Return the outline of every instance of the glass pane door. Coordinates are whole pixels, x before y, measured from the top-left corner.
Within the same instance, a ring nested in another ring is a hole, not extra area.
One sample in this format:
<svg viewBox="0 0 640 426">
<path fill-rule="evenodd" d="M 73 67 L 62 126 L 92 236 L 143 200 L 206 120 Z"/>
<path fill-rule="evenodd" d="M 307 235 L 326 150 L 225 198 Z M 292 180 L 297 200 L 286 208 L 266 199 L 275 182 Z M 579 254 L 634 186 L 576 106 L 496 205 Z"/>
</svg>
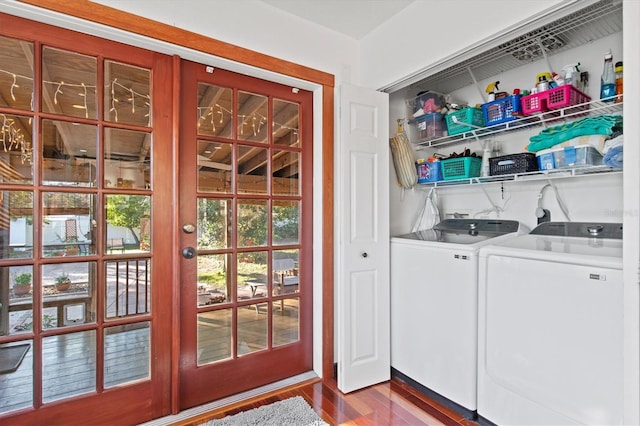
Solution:
<svg viewBox="0 0 640 426">
<path fill-rule="evenodd" d="M 310 210 L 312 191 L 308 184 L 303 191 L 304 183 L 311 180 L 311 93 L 297 90 L 217 69 L 207 74 L 205 65 L 183 62 L 183 80 L 181 157 L 181 218 L 183 227 L 181 364 L 182 404 L 184 408 L 272 382 L 311 369 L 311 267 Z M 204 393 L 198 390 L 208 383 L 211 389 Z M 308 127 L 303 126 L 302 119 L 309 120 Z"/>
<path fill-rule="evenodd" d="M 119 398 L 135 407 L 150 406 L 152 385 L 162 387 L 163 375 L 154 363 L 157 345 L 163 343 L 153 327 L 169 321 L 156 314 L 157 278 L 155 262 L 168 263 L 169 255 L 155 249 L 157 240 L 169 239 L 172 231 L 163 217 L 158 232 L 156 199 L 172 192 L 162 176 L 155 180 L 153 171 L 158 159 L 169 165 L 170 137 L 163 137 L 153 119 L 153 109 L 163 103 L 170 109 L 171 99 L 152 80 L 152 67 L 170 64 L 170 59 L 144 51 L 34 23 L 32 28 L 4 26 L 1 31 L 13 31 L 13 35 L 0 34 L 0 125 L 0 353 L 0 420 L 19 410 L 25 423 L 46 424 L 47 412 L 68 405 L 71 413 L 81 405 L 90 411 L 99 406 L 107 389 L 112 402 Z M 122 418 L 122 414 L 99 414 L 107 424 Z M 131 422 L 151 418 L 148 411 L 141 416 L 128 415 Z M 30 42 L 34 34 L 42 34 L 43 41 Z M 156 398 L 154 404 L 164 403 Z"/>
</svg>

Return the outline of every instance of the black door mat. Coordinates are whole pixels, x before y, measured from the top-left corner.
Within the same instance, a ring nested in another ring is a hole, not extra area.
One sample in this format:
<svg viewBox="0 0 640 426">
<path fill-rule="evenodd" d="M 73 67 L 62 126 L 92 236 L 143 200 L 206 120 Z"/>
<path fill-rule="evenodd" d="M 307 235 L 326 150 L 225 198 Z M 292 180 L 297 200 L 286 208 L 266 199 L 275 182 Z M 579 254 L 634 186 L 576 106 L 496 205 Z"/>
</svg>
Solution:
<svg viewBox="0 0 640 426">
<path fill-rule="evenodd" d="M 21 344 L 19 345 L 0 347 L 0 374 L 9 373 L 14 372 L 20 365 L 23 359 L 30 347 L 30 344 Z"/>
</svg>

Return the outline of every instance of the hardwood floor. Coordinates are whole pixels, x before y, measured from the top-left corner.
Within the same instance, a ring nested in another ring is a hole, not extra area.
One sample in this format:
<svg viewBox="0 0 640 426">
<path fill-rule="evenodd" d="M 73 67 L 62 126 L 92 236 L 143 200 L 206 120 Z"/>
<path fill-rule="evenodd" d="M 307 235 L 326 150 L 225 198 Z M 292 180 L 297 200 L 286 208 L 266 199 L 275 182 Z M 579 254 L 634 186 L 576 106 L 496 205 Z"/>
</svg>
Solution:
<svg viewBox="0 0 640 426">
<path fill-rule="evenodd" d="M 190 419 L 173 424 L 172 426 L 196 426 L 210 419 L 217 419 L 295 396 L 302 396 L 317 413 L 330 425 L 370 426 L 377 425 L 405 425 L 456 426 L 460 425 L 477 426 L 475 422 L 467 420 L 461 415 L 428 398 L 395 377 L 392 381 L 376 385 L 345 395 L 338 390 L 334 380 L 318 380 L 305 383 L 283 390 L 206 413 Z"/>
</svg>

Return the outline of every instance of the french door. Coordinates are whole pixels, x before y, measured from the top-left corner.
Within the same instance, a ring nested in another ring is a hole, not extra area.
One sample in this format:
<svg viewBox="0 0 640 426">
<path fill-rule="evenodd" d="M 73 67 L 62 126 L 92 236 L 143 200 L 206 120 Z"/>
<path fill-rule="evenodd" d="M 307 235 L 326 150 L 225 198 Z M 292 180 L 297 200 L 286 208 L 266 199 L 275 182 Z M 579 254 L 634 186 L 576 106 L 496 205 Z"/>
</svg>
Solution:
<svg viewBox="0 0 640 426">
<path fill-rule="evenodd" d="M 0 323 L 0 423 L 14 421 L 24 424 L 63 424 L 74 418 L 84 424 L 134 424 L 168 413 L 171 339 L 166 332 L 171 326 L 171 301 L 172 249 L 164 243 L 174 236 L 172 216 L 171 129 L 172 59 L 167 56 L 14 17 L 0 14 Z"/>
<path fill-rule="evenodd" d="M 180 405 L 185 408 L 250 389 L 312 369 L 311 229 L 312 217 L 312 134 L 312 93 L 183 60 L 181 71 L 180 198 L 181 268 Z"/>
</svg>

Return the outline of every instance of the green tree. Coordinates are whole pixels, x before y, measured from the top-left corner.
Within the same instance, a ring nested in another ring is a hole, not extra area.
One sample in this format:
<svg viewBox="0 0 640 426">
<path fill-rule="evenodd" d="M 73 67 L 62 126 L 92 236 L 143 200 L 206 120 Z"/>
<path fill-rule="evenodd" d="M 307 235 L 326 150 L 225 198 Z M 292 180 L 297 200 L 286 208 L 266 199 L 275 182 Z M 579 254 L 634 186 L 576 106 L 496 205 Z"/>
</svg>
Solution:
<svg viewBox="0 0 640 426">
<path fill-rule="evenodd" d="M 273 207 L 273 242 L 277 244 L 296 244 L 299 240 L 299 210 L 297 204 L 290 204 L 284 203 Z"/>
<path fill-rule="evenodd" d="M 203 248 L 225 248 L 228 242 L 226 234 L 227 230 L 228 204 L 231 200 L 198 199 L 198 247 Z"/>
<path fill-rule="evenodd" d="M 266 202 L 260 201 L 255 201 L 247 200 L 239 204 L 237 220 L 238 234 L 238 245 L 242 247 L 253 246 L 261 246 L 266 245 L 267 239 L 267 215 Z"/>
<path fill-rule="evenodd" d="M 136 245 L 140 243 L 140 239 L 135 230 L 140 228 L 140 219 L 150 217 L 151 199 L 149 196 L 128 195 L 109 195 L 106 202 L 107 212 L 107 223 L 111 225 L 124 227 L 130 230 L 136 241 Z"/>
</svg>

